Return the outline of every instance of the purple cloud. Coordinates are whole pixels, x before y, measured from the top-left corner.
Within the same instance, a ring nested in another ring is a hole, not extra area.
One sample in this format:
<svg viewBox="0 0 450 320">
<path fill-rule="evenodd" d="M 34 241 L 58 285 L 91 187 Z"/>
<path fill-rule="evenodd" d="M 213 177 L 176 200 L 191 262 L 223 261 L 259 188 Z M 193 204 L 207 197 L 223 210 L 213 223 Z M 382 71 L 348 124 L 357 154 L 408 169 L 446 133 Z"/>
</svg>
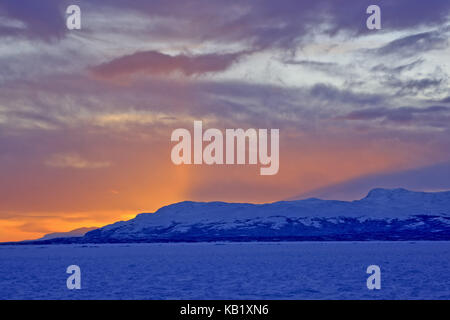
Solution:
<svg viewBox="0 0 450 320">
<path fill-rule="evenodd" d="M 369 32 L 364 24 L 367 17 L 365 9 L 374 2 L 370 0 L 347 1 L 349 0 L 281 0 L 276 2 L 270 1 L 234 0 L 226 1 L 205 1 L 187 0 L 183 1 L 157 0 L 150 1 L 144 0 L 131 1 L 113 0 L 103 0 L 95 1 L 79 0 L 75 2 L 81 7 L 83 12 L 93 13 L 112 8 L 119 15 L 126 11 L 134 11 L 152 18 L 168 18 L 173 20 L 173 24 L 162 27 L 152 26 L 148 31 L 149 37 L 162 37 L 168 39 L 190 39 L 198 41 L 211 40 L 221 42 L 245 41 L 255 48 L 266 48 L 273 47 L 293 49 L 301 42 L 303 37 L 320 24 L 327 25 L 326 32 L 331 35 L 341 31 L 356 35 Z M 64 24 L 65 8 L 73 3 L 48 0 L 16 0 L 0 2 L 0 11 L 3 15 L 24 22 L 26 29 L 3 28 L 2 33 L 25 35 L 29 37 L 47 40 L 60 38 L 66 34 L 66 29 Z M 398 30 L 412 28 L 424 25 L 440 25 L 447 20 L 450 9 L 450 2 L 446 0 L 435 0 L 431 3 L 420 0 L 399 0 L 395 1 L 379 0 L 376 3 L 382 7 L 383 28 L 387 30 Z M 393 44 L 384 50 L 390 50 L 394 46 L 403 46 L 401 42 Z M 437 39 L 430 39 L 431 43 Z M 88 26 L 89 21 L 84 20 Z M 411 41 L 415 39 L 404 40 Z"/>
<path fill-rule="evenodd" d="M 339 118 L 347 120 L 368 120 L 383 119 L 395 122 L 401 122 L 410 121 L 414 119 L 418 115 L 444 114 L 450 112 L 450 107 L 442 106 L 432 106 L 425 108 L 406 107 L 394 108 L 370 108 L 361 110 L 357 110 L 350 113 Z"/>
<path fill-rule="evenodd" d="M 0 34 L 17 36 L 17 35 L 49 41 L 63 37 L 66 31 L 65 20 L 65 7 L 63 2 L 48 0 L 41 0 L 37 1 L 33 0 L 17 0 L 13 1 L 0 1 L 0 14 L 23 23 L 26 28 L 16 27 L 5 27 L 0 30 Z"/>
<path fill-rule="evenodd" d="M 437 49 L 445 49 L 448 45 L 448 39 L 446 35 L 440 32 L 436 31 L 426 32 L 412 35 L 397 39 L 390 42 L 384 46 L 376 50 L 377 54 L 383 55 L 396 54 L 402 56 L 412 56 L 423 52 L 432 50 Z"/>
<path fill-rule="evenodd" d="M 155 51 L 143 51 L 117 58 L 113 60 L 94 67 L 91 70 L 95 76 L 103 78 L 128 77 L 134 74 L 157 75 L 167 75 L 172 73 L 179 72 L 187 76 L 198 75 L 207 73 L 211 73 L 223 71 L 230 67 L 233 63 L 243 55 L 243 53 L 223 54 L 210 54 L 194 56 L 182 55 L 171 56 Z"/>
</svg>

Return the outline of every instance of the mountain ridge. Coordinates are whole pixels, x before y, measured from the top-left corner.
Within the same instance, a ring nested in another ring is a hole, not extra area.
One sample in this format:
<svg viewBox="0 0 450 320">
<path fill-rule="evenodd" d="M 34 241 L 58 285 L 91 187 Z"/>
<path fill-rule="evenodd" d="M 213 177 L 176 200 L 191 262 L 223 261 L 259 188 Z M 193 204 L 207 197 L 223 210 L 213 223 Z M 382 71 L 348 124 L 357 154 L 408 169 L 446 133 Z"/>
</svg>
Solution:
<svg viewBox="0 0 450 320">
<path fill-rule="evenodd" d="M 82 227 L 66 232 L 55 232 L 47 234 L 42 237 L 38 239 L 36 239 L 37 241 L 54 239 L 57 238 L 79 237 L 83 236 L 88 232 L 99 228 L 97 227 Z"/>
<path fill-rule="evenodd" d="M 247 241 L 270 241 L 315 240 L 319 241 L 360 240 L 450 240 L 450 191 L 436 192 L 428 192 L 410 191 L 402 188 L 392 189 L 374 188 L 363 199 L 350 201 L 326 200 L 311 198 L 302 200 L 284 201 L 263 204 L 183 201 L 162 207 L 153 213 L 140 213 L 132 220 L 118 222 L 87 232 L 83 237 L 45 240 L 38 243 L 97 243 L 142 242 Z"/>
</svg>

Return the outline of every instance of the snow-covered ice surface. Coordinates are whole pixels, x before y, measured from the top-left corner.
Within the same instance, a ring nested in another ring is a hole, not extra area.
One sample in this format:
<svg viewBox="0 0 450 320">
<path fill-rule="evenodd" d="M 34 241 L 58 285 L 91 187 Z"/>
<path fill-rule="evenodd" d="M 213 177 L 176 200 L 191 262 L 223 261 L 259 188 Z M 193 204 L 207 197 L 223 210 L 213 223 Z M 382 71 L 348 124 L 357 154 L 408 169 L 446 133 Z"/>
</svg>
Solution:
<svg viewBox="0 0 450 320">
<path fill-rule="evenodd" d="M 277 243 L 190 243 L 71 245 L 25 246 L 0 246 L 0 299 L 450 299 L 450 242 L 281 242 Z M 67 290 L 65 269 L 72 264 L 79 265 L 82 273 L 82 290 Z M 371 291 L 366 288 L 366 267 L 373 264 L 379 265 L 381 269 L 381 291 Z"/>
</svg>

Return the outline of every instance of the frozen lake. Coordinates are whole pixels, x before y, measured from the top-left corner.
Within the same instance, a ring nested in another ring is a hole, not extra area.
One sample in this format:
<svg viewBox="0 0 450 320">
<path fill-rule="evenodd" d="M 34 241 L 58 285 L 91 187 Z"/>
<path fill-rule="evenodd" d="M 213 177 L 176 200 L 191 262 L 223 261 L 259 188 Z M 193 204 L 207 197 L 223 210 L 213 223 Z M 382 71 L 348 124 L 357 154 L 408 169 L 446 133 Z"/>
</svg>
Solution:
<svg viewBox="0 0 450 320">
<path fill-rule="evenodd" d="M 26 246 L 0 246 L 0 299 L 450 299 L 450 242 L 293 242 L 289 243 L 194 243 L 160 244 L 72 245 Z M 381 267 L 381 290 L 369 291 L 366 286 L 366 267 L 373 264 Z M 81 269 L 81 290 L 68 290 L 66 286 L 66 268 L 70 265 L 78 265 Z"/>
</svg>

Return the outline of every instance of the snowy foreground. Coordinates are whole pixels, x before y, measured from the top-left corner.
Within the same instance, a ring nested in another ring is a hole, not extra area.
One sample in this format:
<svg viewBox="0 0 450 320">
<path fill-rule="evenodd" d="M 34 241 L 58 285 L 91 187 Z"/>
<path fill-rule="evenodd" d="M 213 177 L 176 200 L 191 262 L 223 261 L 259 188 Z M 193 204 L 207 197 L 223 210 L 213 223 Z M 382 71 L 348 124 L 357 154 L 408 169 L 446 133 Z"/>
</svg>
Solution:
<svg viewBox="0 0 450 320">
<path fill-rule="evenodd" d="M 450 242 L 277 242 L 271 243 L 191 243 L 127 244 L 19 246 L 0 246 L 0 299 L 450 299 Z M 82 290 L 68 290 L 66 286 L 66 267 L 74 264 L 80 266 L 82 275 Z M 366 288 L 366 267 L 373 264 L 380 265 L 382 290 L 371 291 Z"/>
</svg>

